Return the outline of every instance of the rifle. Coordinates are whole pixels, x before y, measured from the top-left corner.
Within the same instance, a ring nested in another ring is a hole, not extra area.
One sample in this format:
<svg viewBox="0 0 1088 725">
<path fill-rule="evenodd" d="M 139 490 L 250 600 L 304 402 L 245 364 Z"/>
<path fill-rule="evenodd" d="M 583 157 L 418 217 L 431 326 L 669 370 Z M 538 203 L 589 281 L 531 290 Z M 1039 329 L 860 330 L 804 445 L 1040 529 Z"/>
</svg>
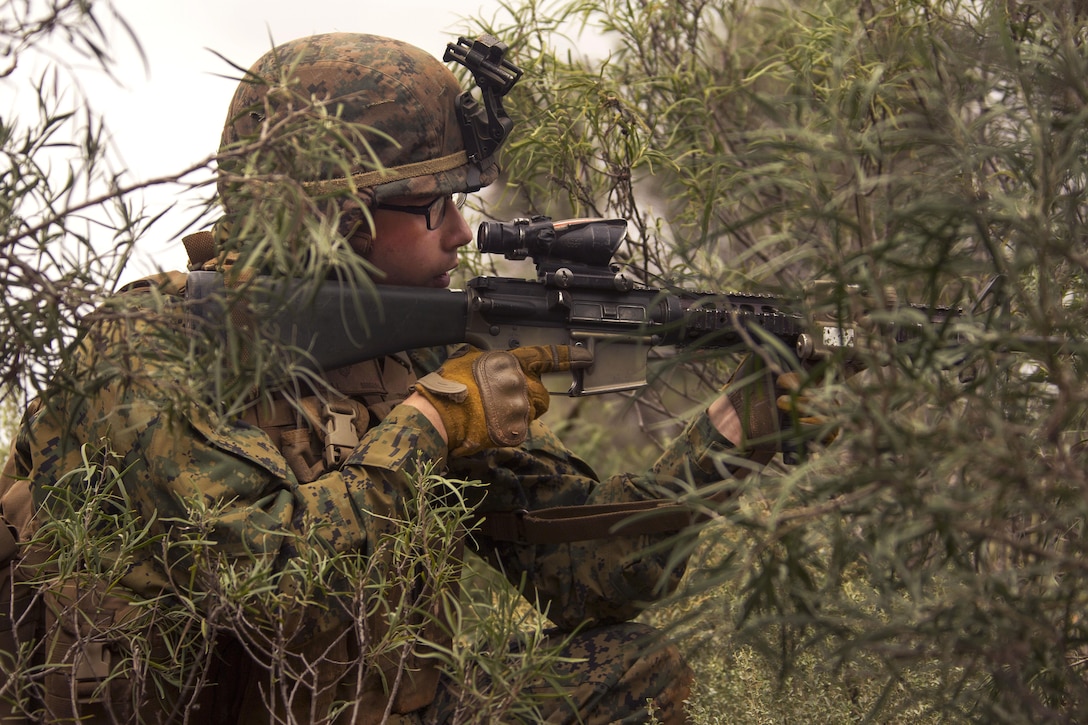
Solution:
<svg viewBox="0 0 1088 725">
<path fill-rule="evenodd" d="M 532 259 L 537 271 L 536 280 L 482 275 L 469 281 L 464 290 L 376 286 L 372 292 L 331 280 L 300 296 L 301 285 L 259 277 L 244 291 L 246 303 L 257 310 L 264 301 L 271 313 L 260 320 L 264 333 L 305 351 L 310 365 L 325 371 L 410 349 L 465 343 L 484 349 L 508 349 L 529 345 L 574 345 L 589 348 L 595 362 L 588 368 L 575 371 L 567 394 L 575 396 L 623 391 L 645 386 L 651 351 L 740 347 L 778 340 L 802 362 L 816 361 L 840 354 L 850 358 L 878 336 L 864 334 L 880 327 L 880 339 L 901 342 L 919 335 L 926 325 L 945 325 L 955 313 L 947 308 L 929 309 L 914 305 L 910 324 L 874 324 L 867 313 L 859 312 L 857 291 L 823 285 L 822 305 L 761 294 L 696 292 L 640 286 L 612 260 L 627 231 L 624 219 L 576 219 L 554 222 L 546 216 L 504 222 L 483 222 L 477 233 L 478 249 L 514 260 Z M 186 291 L 197 317 L 222 327 L 223 305 L 229 294 L 219 272 L 191 272 Z"/>
</svg>

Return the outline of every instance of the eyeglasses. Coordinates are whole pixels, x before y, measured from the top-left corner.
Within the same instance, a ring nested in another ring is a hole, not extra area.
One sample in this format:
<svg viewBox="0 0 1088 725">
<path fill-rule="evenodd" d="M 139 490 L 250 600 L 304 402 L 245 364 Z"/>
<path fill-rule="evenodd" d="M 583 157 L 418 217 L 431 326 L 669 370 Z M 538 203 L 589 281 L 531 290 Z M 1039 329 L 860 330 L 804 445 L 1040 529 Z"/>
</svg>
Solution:
<svg viewBox="0 0 1088 725">
<path fill-rule="evenodd" d="M 437 230 L 443 223 L 447 206 L 451 201 L 458 210 L 463 207 L 467 198 L 467 194 L 460 193 L 437 197 L 429 203 L 424 205 L 400 205 L 380 203 L 375 204 L 375 208 L 412 214 L 426 217 L 427 230 Z"/>
</svg>

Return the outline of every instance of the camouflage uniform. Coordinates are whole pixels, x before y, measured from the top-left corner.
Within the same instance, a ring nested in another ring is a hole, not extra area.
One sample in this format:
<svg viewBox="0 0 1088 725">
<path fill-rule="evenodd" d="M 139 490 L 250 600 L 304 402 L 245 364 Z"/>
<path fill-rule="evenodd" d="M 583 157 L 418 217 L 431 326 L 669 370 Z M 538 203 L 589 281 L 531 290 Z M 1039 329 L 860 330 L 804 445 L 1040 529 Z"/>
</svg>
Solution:
<svg viewBox="0 0 1088 725">
<path fill-rule="evenodd" d="M 432 351 L 367 363 L 362 377 L 353 369 L 327 373 L 328 384 L 364 410 L 358 444 L 342 464 L 330 470 L 289 462 L 290 432 L 302 429 L 308 439 L 320 432 L 304 417 L 287 428 L 256 413 L 245 418 L 220 419 L 210 407 L 192 403 L 180 407 L 174 392 L 190 379 L 183 352 L 167 348 L 158 326 L 171 317 L 169 295 L 182 293 L 183 277 L 166 279 L 167 310 L 153 317 L 115 315 L 94 325 L 55 388 L 27 413 L 2 482 L 4 514 L 25 543 L 49 517 L 56 487 L 84 496 L 79 480 L 65 475 L 84 464 L 84 444 L 108 446 L 117 456 L 131 513 L 152 535 L 174 540 L 195 534 L 189 523 L 194 499 L 209 507 L 198 532 L 223 559 L 258 563 L 277 573 L 332 552 L 378 556 L 378 545 L 414 496 L 413 478 L 420 460 L 442 461 L 448 453 L 441 437 L 421 413 L 401 404 L 416 376 L 434 368 L 438 355 Z M 682 572 L 665 568 L 665 554 L 639 555 L 653 537 L 616 536 L 588 541 L 549 545 L 499 542 L 477 535 L 466 542 L 518 584 L 524 578 L 529 598 L 547 606 L 548 617 L 562 630 L 580 629 L 568 647 L 570 680 L 569 699 L 550 704 L 550 721 L 635 722 L 646 720 L 646 700 L 654 700 L 664 721 L 681 721 L 690 674 L 673 645 L 652 640 L 650 628 L 630 623 L 642 603 L 657 598 L 663 579 L 674 584 Z M 481 513 L 657 498 L 672 480 L 698 485 L 722 478 L 712 460 L 727 445 L 705 415 L 698 416 L 644 476 L 622 474 L 602 480 L 537 420 L 525 444 L 444 462 L 448 478 L 485 481 L 486 488 L 468 490 Z M 458 683 L 437 680 L 436 671 L 415 661 L 390 704 L 382 679 L 371 677 L 359 686 L 350 667 L 330 674 L 331 682 L 353 686 L 364 710 L 355 722 L 379 722 L 386 709 L 412 720 L 440 722 L 451 717 Z M 128 565 L 116 589 L 94 595 L 95 606 L 115 618 L 134 616 L 124 607 L 130 597 L 159 600 L 159 606 L 170 606 L 172 592 L 187 596 L 215 583 L 186 577 L 196 563 L 183 552 L 147 549 Z M 351 660 L 353 609 L 314 592 L 294 593 L 295 578 L 282 576 L 278 585 L 292 603 L 286 622 L 290 642 L 328 657 L 334 643 L 339 661 Z M 260 668 L 244 663 L 252 652 L 227 641 L 219 650 L 218 690 L 202 693 L 212 721 L 267 722 Z M 460 165 L 379 185 L 384 194 L 444 192 L 487 184 L 496 173 L 490 159 L 468 169 L 460 157 Z M 166 720 L 163 709 L 121 703 L 124 693 L 114 696 L 113 713 L 149 721 Z M 316 695 L 291 702 L 300 721 L 327 704 Z M 146 286 L 127 297 L 135 309 L 145 305 Z M 352 389 L 350 380 L 367 380 L 366 390 Z M 93 717 L 101 704 L 79 711 Z M 456 142 L 445 137 L 437 142 L 454 149 Z M 34 518 L 27 503 L 27 486 L 33 499 Z M 375 171 L 358 168 L 361 181 Z M 110 649 L 123 650 L 122 642 L 107 642 Z"/>
<path fill-rule="evenodd" d="M 424 417 L 412 408 L 397 406 L 367 431 L 344 466 L 301 484 L 266 431 L 242 421 L 219 421 L 195 406 L 187 415 L 164 415 L 172 404 L 161 382 L 184 375 L 153 358 L 138 362 L 153 368 L 149 375 L 131 374 L 116 378 L 89 397 L 50 397 L 26 419 L 17 439 L 8 475 L 29 480 L 36 505 L 46 504 L 49 487 L 63 485 L 64 474 L 82 464 L 82 443 L 105 441 L 123 457 L 118 461 L 135 515 L 158 535 L 179 536 L 178 521 L 190 515 L 185 500 L 199 494 L 221 506 L 213 520 L 204 522 L 220 554 L 233 558 L 266 560 L 280 567 L 293 557 L 306 557 L 307 531 L 322 531 L 321 544 L 338 552 L 370 552 L 405 499 L 413 495 L 412 472 L 418 457 L 438 461 L 446 456 L 445 444 Z M 513 583 L 525 576 L 529 597 L 547 605 L 549 618 L 563 629 L 584 628 L 572 646 L 571 656 L 587 657 L 587 663 L 574 665 L 575 697 L 585 721 L 642 720 L 647 698 L 676 715 L 685 695 L 688 675 L 674 647 L 662 647 L 648 656 L 634 642 L 651 634 L 645 627 L 625 623 L 639 612 L 638 602 L 652 601 L 666 571 L 662 554 L 646 558 L 634 555 L 651 542 L 647 537 L 616 537 L 555 545 L 531 545 L 492 541 L 478 535 L 469 540 L 482 556 L 500 566 Z M 514 510 L 644 499 L 660 495 L 655 482 L 690 479 L 697 484 L 721 478 L 711 462 L 713 452 L 724 444 L 705 416 L 699 416 L 662 456 L 647 476 L 620 475 L 601 481 L 540 422 L 534 422 L 530 439 L 520 448 L 498 449 L 448 463 L 447 476 L 486 481 L 486 494 L 478 510 Z M 179 586 L 174 569 L 186 563 L 151 557 L 134 563 L 120 584 L 137 595 L 154 597 Z M 348 627 L 341 609 L 318 602 L 293 612 L 299 639 L 317 640 Z M 85 348 L 78 359 L 113 365 L 109 351 Z M 109 378 L 114 371 L 83 367 L 75 379 Z M 407 389 L 385 391 L 380 398 L 393 404 L 407 395 Z M 428 695 L 403 698 L 412 705 L 425 704 Z M 29 522 L 22 522 L 24 540 L 34 531 Z M 443 697 L 433 707 L 440 714 Z"/>
</svg>

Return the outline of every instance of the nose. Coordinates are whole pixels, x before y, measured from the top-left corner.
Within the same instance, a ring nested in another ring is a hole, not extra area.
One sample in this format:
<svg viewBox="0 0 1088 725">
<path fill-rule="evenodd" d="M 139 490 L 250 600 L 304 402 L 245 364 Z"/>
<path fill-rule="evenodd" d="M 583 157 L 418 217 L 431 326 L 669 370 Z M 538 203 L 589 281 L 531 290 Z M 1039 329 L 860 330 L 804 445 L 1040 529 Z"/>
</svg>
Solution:
<svg viewBox="0 0 1088 725">
<path fill-rule="evenodd" d="M 446 202 L 447 206 L 444 221 L 442 227 L 444 243 L 449 250 L 455 250 L 470 243 L 473 239 L 472 233 L 459 207 L 454 202 L 450 197 Z"/>
</svg>

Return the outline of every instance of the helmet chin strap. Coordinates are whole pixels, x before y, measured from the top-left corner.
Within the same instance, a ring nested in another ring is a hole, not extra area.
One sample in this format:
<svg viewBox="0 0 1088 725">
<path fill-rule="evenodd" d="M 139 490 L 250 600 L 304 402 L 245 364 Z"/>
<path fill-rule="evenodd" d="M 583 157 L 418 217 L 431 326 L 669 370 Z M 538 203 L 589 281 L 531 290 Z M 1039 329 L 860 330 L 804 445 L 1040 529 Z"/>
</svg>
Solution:
<svg viewBox="0 0 1088 725">
<path fill-rule="evenodd" d="M 462 93 L 456 101 L 458 118 L 469 163 L 478 164 L 492 156 L 507 138 L 514 124 L 502 106 L 502 97 L 506 95 L 522 75 L 522 69 L 502 57 L 509 48 L 493 36 L 484 34 L 472 42 L 462 36 L 457 44 L 449 43 L 443 58 L 446 63 L 452 61 L 462 64 L 472 73 L 483 98 L 483 108 L 472 96 L 471 92 Z"/>
</svg>

